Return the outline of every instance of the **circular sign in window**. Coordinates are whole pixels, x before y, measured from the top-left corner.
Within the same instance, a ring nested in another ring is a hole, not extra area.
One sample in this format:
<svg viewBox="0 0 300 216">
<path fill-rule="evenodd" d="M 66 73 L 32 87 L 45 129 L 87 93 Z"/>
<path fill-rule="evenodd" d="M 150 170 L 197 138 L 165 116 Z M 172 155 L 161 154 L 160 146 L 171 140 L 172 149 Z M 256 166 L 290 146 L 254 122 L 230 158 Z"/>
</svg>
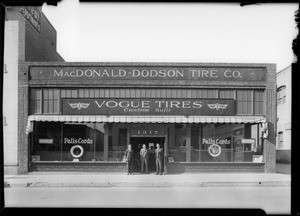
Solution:
<svg viewBox="0 0 300 216">
<path fill-rule="evenodd" d="M 77 159 L 81 157 L 83 155 L 84 151 L 83 147 L 79 145 L 75 145 L 71 147 L 70 152 L 70 153 L 72 157 Z"/>
<path fill-rule="evenodd" d="M 210 145 L 208 149 L 208 153 L 213 157 L 218 157 L 221 153 L 221 148 L 220 146 L 216 144 L 211 144 L 213 145 Z"/>
</svg>

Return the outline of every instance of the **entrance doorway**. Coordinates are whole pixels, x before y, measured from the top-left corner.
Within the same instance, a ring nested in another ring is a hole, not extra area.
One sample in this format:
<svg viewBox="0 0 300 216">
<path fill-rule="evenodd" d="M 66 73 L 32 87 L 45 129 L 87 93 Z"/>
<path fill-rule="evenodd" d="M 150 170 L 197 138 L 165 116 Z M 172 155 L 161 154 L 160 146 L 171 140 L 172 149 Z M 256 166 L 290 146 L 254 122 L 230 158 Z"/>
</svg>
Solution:
<svg viewBox="0 0 300 216">
<path fill-rule="evenodd" d="M 161 146 L 159 147 L 164 148 L 165 137 L 130 137 L 130 144 L 132 145 L 133 153 L 134 151 L 133 159 L 134 157 L 133 164 L 133 172 L 141 172 L 141 171 L 140 150 L 145 143 L 146 147 L 146 148 L 150 150 L 148 165 L 148 170 L 151 174 L 151 172 L 156 172 L 156 167 L 154 150 L 155 150 L 157 142 Z M 162 167 L 164 167 L 164 164 L 162 164 Z"/>
</svg>

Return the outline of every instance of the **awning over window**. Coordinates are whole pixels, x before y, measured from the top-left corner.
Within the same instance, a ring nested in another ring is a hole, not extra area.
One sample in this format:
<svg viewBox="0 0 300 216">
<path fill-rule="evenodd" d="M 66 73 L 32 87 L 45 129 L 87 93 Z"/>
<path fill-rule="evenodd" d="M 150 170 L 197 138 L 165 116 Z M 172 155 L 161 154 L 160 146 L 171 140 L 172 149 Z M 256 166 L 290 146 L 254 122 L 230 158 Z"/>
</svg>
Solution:
<svg viewBox="0 0 300 216">
<path fill-rule="evenodd" d="M 69 115 L 32 115 L 28 117 L 28 121 L 45 121 L 52 122 L 50 121 L 59 122 L 103 122 L 126 123 L 262 123 L 266 122 L 266 118 L 263 116 L 98 116 L 91 116 L 83 115 L 85 116 Z"/>
<path fill-rule="evenodd" d="M 101 115 L 94 116 L 90 116 L 84 115 L 80 116 L 76 115 L 32 115 L 28 117 L 28 124 L 26 130 L 26 134 L 32 131 L 32 121 L 55 122 L 98 122 L 121 123 L 265 123 L 267 119 L 263 116 L 99 116 Z"/>
</svg>

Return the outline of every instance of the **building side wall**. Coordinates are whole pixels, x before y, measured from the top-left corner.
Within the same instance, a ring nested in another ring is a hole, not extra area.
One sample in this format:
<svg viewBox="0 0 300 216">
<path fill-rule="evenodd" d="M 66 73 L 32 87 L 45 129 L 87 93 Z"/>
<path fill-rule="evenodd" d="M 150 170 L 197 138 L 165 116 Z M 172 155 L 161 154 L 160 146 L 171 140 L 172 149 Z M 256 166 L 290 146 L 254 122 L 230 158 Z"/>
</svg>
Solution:
<svg viewBox="0 0 300 216">
<path fill-rule="evenodd" d="M 277 145 L 277 149 L 284 150 L 290 150 L 291 148 L 291 104 L 292 100 L 291 85 L 291 67 L 289 67 L 283 71 L 279 72 L 277 75 L 277 88 L 278 88 L 285 85 L 286 87 L 286 102 L 278 105 L 277 108 L 278 117 L 277 126 L 277 133 L 279 132 L 283 132 L 283 144 L 282 148 L 279 148 L 279 140 L 277 135 L 277 141 L 276 139 Z"/>
<path fill-rule="evenodd" d="M 53 61 L 60 62 L 64 61 L 60 55 L 56 52 L 56 32 L 55 30 L 50 24 L 43 14 L 42 13 L 41 26 L 42 26 L 41 30 L 41 34 L 37 33 L 27 22 L 25 28 L 26 33 L 25 42 L 25 61 Z"/>
<path fill-rule="evenodd" d="M 3 132 L 4 154 L 4 174 L 17 174 L 18 164 L 18 133 L 17 135 L 18 127 L 18 62 L 18 57 L 19 49 L 18 45 L 19 41 L 19 21 L 5 21 L 5 29 L 4 38 L 5 42 L 4 49 L 4 62 L 5 66 L 3 76 Z"/>
<path fill-rule="evenodd" d="M 8 20 L 17 20 L 20 22 L 24 22 L 25 26 L 25 32 L 23 40 L 25 41 L 24 46 L 25 46 L 23 59 L 18 59 L 23 62 L 26 61 L 34 61 L 38 62 L 42 61 L 49 62 L 64 62 L 64 59 L 57 53 L 56 48 L 56 31 L 43 13 L 41 11 L 41 35 L 35 30 L 33 28 L 24 18 L 20 13 L 20 8 L 21 7 L 17 6 L 7 8 L 6 16 Z"/>
<path fill-rule="evenodd" d="M 286 86 L 286 99 L 285 103 L 282 103 L 277 106 L 277 127 L 276 150 L 276 158 L 277 162 L 290 162 L 291 160 L 291 129 L 292 127 L 291 122 L 292 96 L 291 71 L 291 67 L 289 67 L 283 70 L 278 73 L 277 74 L 277 88 L 281 87 L 282 86 Z M 284 133 L 283 134 L 283 142 L 281 147 L 279 143 L 279 138 L 278 133 L 280 132 Z"/>
</svg>

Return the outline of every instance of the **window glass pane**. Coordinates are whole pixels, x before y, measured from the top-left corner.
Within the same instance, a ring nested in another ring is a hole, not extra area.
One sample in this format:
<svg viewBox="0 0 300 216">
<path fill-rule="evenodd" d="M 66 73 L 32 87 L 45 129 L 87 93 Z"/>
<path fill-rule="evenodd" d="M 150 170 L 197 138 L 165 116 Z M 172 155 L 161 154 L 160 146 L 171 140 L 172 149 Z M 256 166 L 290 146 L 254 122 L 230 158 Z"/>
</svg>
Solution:
<svg viewBox="0 0 300 216">
<path fill-rule="evenodd" d="M 39 89 L 31 89 L 30 94 L 30 113 L 33 114 L 40 114 L 41 112 L 41 91 L 43 90 Z"/>
<path fill-rule="evenodd" d="M 156 98 L 156 93 L 155 89 L 151 89 L 150 91 L 151 93 L 150 97 L 152 98 Z"/>
<path fill-rule="evenodd" d="M 71 90 L 71 97 L 73 98 L 77 98 L 78 96 L 78 91 L 76 90 Z"/>
<path fill-rule="evenodd" d="M 84 97 L 84 90 L 83 89 L 79 89 L 79 97 L 82 98 Z"/>
<path fill-rule="evenodd" d="M 213 94 L 212 90 L 207 90 L 207 97 L 209 98 L 213 98 Z"/>
<path fill-rule="evenodd" d="M 74 161 L 74 159 L 78 159 L 80 161 L 94 161 L 94 147 L 95 139 L 94 134 L 96 129 L 95 128 L 94 123 L 65 123 L 63 126 L 63 143 L 62 160 L 65 161 Z"/>
<path fill-rule="evenodd" d="M 186 96 L 187 98 L 191 98 L 192 96 L 192 91 L 190 90 L 186 90 Z"/>
<path fill-rule="evenodd" d="M 43 110 L 44 113 L 48 113 L 48 100 L 44 100 L 43 102 L 43 106 L 44 112 Z"/>
<path fill-rule="evenodd" d="M 219 90 L 220 99 L 221 98 L 228 99 L 226 98 L 230 99 L 234 99 L 234 90 Z"/>
<path fill-rule="evenodd" d="M 48 99 L 49 98 L 48 94 L 48 90 L 47 89 L 43 89 L 43 99 Z"/>
<path fill-rule="evenodd" d="M 258 114 L 260 115 L 264 114 L 263 111 L 263 91 L 261 90 L 255 90 L 254 93 L 254 114 Z"/>
<path fill-rule="evenodd" d="M 206 90 L 202 90 L 202 97 L 204 98 L 208 98 L 208 91 Z"/>
<path fill-rule="evenodd" d="M 105 95 L 105 90 L 103 89 L 98 90 L 101 92 L 99 92 L 100 94 L 100 98 L 103 98 Z"/>
<path fill-rule="evenodd" d="M 199 162 L 199 158 L 200 152 L 199 150 L 200 142 L 199 136 L 201 132 L 200 133 L 201 127 L 200 129 L 200 124 L 192 124 L 191 127 L 191 161 L 194 162 Z"/>
<path fill-rule="evenodd" d="M 111 125 L 113 126 L 109 127 L 112 140 L 111 141 L 109 144 L 108 149 L 108 160 L 111 161 L 122 161 L 122 159 L 124 155 L 124 153 L 127 147 L 127 129 L 122 127 L 121 124 L 113 124 Z M 138 154 L 138 152 L 134 152 L 136 153 L 137 156 Z"/>
<path fill-rule="evenodd" d="M 61 123 L 57 122 L 34 122 L 33 138 L 31 141 L 31 149 L 30 147 L 31 159 L 33 161 L 61 161 Z"/>
<path fill-rule="evenodd" d="M 183 98 L 187 98 L 187 92 L 184 88 L 183 90 L 182 88 L 181 93 L 182 91 L 181 96 Z"/>
<path fill-rule="evenodd" d="M 61 92 L 61 96 L 62 98 L 66 97 L 66 90 L 62 89 Z"/>
<path fill-rule="evenodd" d="M 197 91 L 195 90 L 191 90 L 191 97 L 193 98 L 197 98 Z"/>
<path fill-rule="evenodd" d="M 41 100 L 42 92 L 42 90 L 40 89 L 38 90 L 36 90 L 37 95 L 37 99 Z"/>
<path fill-rule="evenodd" d="M 250 90 L 237 90 L 237 114 L 252 114 L 252 91 Z"/>
<path fill-rule="evenodd" d="M 145 98 L 146 97 L 146 93 L 145 89 L 141 89 L 140 92 L 141 90 L 141 98 Z"/>
<path fill-rule="evenodd" d="M 89 92 L 90 90 L 90 97 L 93 98 L 95 97 L 95 93 L 94 89 L 90 89 Z"/>
<path fill-rule="evenodd" d="M 161 89 L 161 96 L 162 98 L 166 98 L 166 89 Z"/>
<path fill-rule="evenodd" d="M 95 89 L 95 98 L 96 98 L 100 97 L 100 93 L 99 89 Z"/>
<path fill-rule="evenodd" d="M 167 90 L 167 98 L 171 98 L 172 96 L 172 90 L 168 89 Z"/>
<path fill-rule="evenodd" d="M 53 100 L 48 100 L 48 113 L 53 113 Z"/>
<path fill-rule="evenodd" d="M 72 90 L 68 89 L 66 91 L 66 96 L 67 98 L 71 98 L 72 96 Z"/>
<path fill-rule="evenodd" d="M 130 92 L 130 96 L 131 98 L 135 98 L 136 97 L 135 90 L 136 89 L 131 89 Z"/>
<path fill-rule="evenodd" d="M 182 91 L 183 90 L 180 89 L 176 90 L 178 92 L 176 94 L 178 98 L 182 98 L 183 96 L 182 95 Z"/>
<path fill-rule="evenodd" d="M 125 96 L 126 98 L 130 98 L 131 94 L 130 96 L 130 90 L 129 89 L 125 89 Z"/>
<path fill-rule="evenodd" d="M 40 114 L 41 112 L 41 100 L 37 100 L 36 102 L 36 106 L 35 113 Z"/>
<path fill-rule="evenodd" d="M 59 100 L 54 100 L 54 113 L 58 114 L 59 112 Z"/>
<path fill-rule="evenodd" d="M 156 89 L 156 90 L 155 94 L 157 98 L 161 98 L 161 90 L 160 89 Z"/>
<path fill-rule="evenodd" d="M 84 89 L 84 97 L 87 98 L 89 97 L 89 89 Z"/>
<path fill-rule="evenodd" d="M 120 94 L 121 98 L 124 98 L 125 96 L 125 90 L 124 89 L 120 89 Z"/>
<path fill-rule="evenodd" d="M 174 98 L 178 98 L 178 96 L 176 90 L 172 90 L 172 93 L 171 97 Z"/>
<path fill-rule="evenodd" d="M 54 92 L 54 99 L 59 99 L 59 91 L 60 90 L 56 89 L 52 92 Z"/>
<path fill-rule="evenodd" d="M 49 99 L 53 99 L 54 97 L 54 90 L 53 89 L 49 89 L 48 91 Z"/>
<path fill-rule="evenodd" d="M 96 123 L 95 126 L 96 126 L 94 131 L 95 133 L 95 161 L 104 161 L 104 137 L 105 131 L 104 127 L 106 123 Z"/>
<path fill-rule="evenodd" d="M 173 136 L 175 137 L 170 137 L 171 140 L 174 140 L 174 142 L 169 141 L 168 155 L 173 157 L 174 158 L 174 162 L 185 162 L 186 160 L 186 140 L 187 130 L 186 128 L 187 124 L 176 124 L 174 130 L 175 133 L 170 132 L 169 136 Z"/>
<path fill-rule="evenodd" d="M 262 146 L 258 146 L 258 125 L 256 124 L 202 124 L 202 138 L 200 146 L 200 161 L 207 162 L 252 162 L 258 157 L 262 157 Z"/>
</svg>

